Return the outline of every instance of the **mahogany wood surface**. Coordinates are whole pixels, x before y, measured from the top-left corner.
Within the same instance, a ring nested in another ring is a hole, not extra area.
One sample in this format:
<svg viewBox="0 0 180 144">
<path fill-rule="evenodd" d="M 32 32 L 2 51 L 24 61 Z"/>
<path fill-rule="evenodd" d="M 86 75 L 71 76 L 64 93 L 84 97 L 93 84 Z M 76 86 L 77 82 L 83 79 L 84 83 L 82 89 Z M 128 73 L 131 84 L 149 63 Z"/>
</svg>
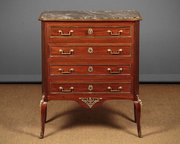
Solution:
<svg viewBox="0 0 180 144">
<path fill-rule="evenodd" d="M 82 107 L 93 108 L 101 105 L 104 101 L 116 99 L 117 100 L 129 100 L 134 101 L 134 113 L 135 121 L 137 124 L 138 136 L 141 137 L 141 128 L 140 124 L 141 108 L 141 102 L 138 96 L 139 94 L 139 25 L 139 21 L 61 21 L 42 21 L 42 88 L 43 98 L 41 102 L 41 138 L 44 138 L 44 133 L 47 109 L 47 102 L 51 100 L 72 100 L 78 102 Z"/>
<path fill-rule="evenodd" d="M 65 65 L 50 65 L 49 70 L 50 68 L 50 75 L 94 75 L 98 74 L 103 75 L 110 75 L 114 74 L 115 75 L 121 75 L 130 74 L 131 72 L 131 65 L 127 65 L 129 64 L 125 65 Z"/>
<path fill-rule="evenodd" d="M 51 95 L 52 93 L 63 94 L 68 92 L 64 91 L 66 92 L 61 91 L 60 87 L 61 87 L 65 90 L 69 90 L 72 86 L 73 88 L 73 90 L 67 93 L 93 93 L 91 94 L 96 93 L 110 93 L 108 94 L 115 93 L 130 93 L 131 91 L 131 84 L 129 83 L 91 83 L 91 84 L 93 87 L 93 89 L 91 90 L 88 89 L 89 84 L 87 83 L 58 83 L 60 84 L 54 83 L 56 84 L 51 83 L 50 86 L 50 91 Z M 107 88 L 110 87 L 116 92 L 112 92 Z M 118 87 L 121 87 L 121 89 L 118 89 Z"/>
<path fill-rule="evenodd" d="M 61 30 L 63 34 L 65 34 L 69 33 L 69 31 L 73 30 L 72 34 L 71 35 L 71 39 L 72 37 L 89 36 L 91 37 L 94 36 L 92 37 L 103 36 L 101 37 L 112 36 L 106 31 L 110 30 L 115 34 L 116 34 L 120 31 L 124 31 L 119 35 L 124 36 L 130 36 L 131 32 L 130 34 L 130 28 L 129 26 L 125 27 L 118 26 L 116 27 L 110 27 L 112 26 L 107 27 L 103 26 L 99 27 L 93 27 L 93 25 L 92 23 L 93 32 L 90 36 L 88 33 L 88 29 L 91 27 L 87 26 L 89 27 L 81 27 L 77 26 L 79 27 L 74 26 L 66 27 L 68 26 L 64 27 L 60 26 L 62 25 L 56 26 L 51 26 L 50 29 L 50 37 L 55 36 L 60 36 L 61 39 L 62 38 L 67 36 L 61 36 L 60 35 L 59 31 Z"/>
<path fill-rule="evenodd" d="M 69 100 L 79 102 L 77 103 L 81 102 L 79 99 L 80 98 L 85 97 L 89 98 L 88 97 L 103 97 L 102 101 L 105 102 L 103 101 L 110 100 L 133 100 L 133 94 L 131 93 L 120 93 L 122 94 L 116 93 L 110 93 L 112 94 L 105 93 L 81 93 L 79 94 L 75 93 L 73 94 L 67 93 L 65 94 L 49 94 L 48 97 L 49 100 Z M 87 108 L 88 108 L 87 104 L 86 107 Z M 93 96 L 91 95 L 93 94 Z M 83 103 L 79 103 L 81 104 Z"/>
<path fill-rule="evenodd" d="M 102 56 L 111 56 L 111 58 L 116 57 L 131 57 L 131 46 L 125 45 L 119 45 L 117 44 L 116 46 L 110 45 L 105 45 L 97 46 L 89 45 L 79 46 L 79 45 L 75 43 L 73 46 L 71 44 L 70 46 L 66 45 L 60 46 L 62 45 L 54 45 L 50 43 L 49 46 L 49 53 L 50 57 L 71 57 L 78 56 L 76 57 L 87 56 L 93 57 Z M 61 50 L 62 50 L 67 53 L 67 54 L 63 55 L 60 51 Z M 72 54 L 68 54 L 69 51 L 73 50 L 73 52 Z M 92 51 L 90 54 L 89 49 L 93 50 Z M 111 52 L 107 51 L 109 50 L 113 51 Z M 120 52 L 118 51 L 121 50 Z"/>
</svg>

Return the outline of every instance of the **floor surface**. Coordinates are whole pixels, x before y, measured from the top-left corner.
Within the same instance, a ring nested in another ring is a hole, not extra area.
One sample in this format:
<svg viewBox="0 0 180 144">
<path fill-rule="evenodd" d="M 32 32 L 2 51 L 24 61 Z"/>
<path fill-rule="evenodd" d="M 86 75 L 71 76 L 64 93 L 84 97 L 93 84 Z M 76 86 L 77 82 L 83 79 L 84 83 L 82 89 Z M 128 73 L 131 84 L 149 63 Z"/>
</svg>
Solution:
<svg viewBox="0 0 180 144">
<path fill-rule="evenodd" d="M 0 110 L 1 114 L 0 119 L 0 144 L 180 144 L 180 85 L 176 84 L 140 84 L 140 97 L 143 103 L 142 120 L 142 128 L 143 138 L 137 138 L 136 124 L 133 121 L 133 103 L 130 101 L 106 101 L 103 106 L 91 110 L 82 108 L 76 102 L 58 101 L 52 101 L 48 103 L 48 121 L 46 125 L 45 138 L 43 139 L 39 139 L 40 125 L 40 115 L 39 102 L 41 98 L 41 84 L 0 84 Z"/>
</svg>

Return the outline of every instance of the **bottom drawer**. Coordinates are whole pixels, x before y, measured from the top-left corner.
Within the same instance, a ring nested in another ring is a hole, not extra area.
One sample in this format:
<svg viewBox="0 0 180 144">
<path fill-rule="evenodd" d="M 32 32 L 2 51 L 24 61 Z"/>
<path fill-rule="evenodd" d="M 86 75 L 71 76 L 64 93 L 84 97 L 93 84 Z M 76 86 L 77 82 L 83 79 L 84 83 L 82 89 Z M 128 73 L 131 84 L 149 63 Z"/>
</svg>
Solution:
<svg viewBox="0 0 180 144">
<path fill-rule="evenodd" d="M 101 93 L 112 94 L 119 93 L 131 93 L 132 89 L 131 87 L 131 83 L 89 83 L 91 84 L 83 83 L 51 83 L 49 87 L 49 94 L 68 94 L 87 93 L 87 94 L 92 93 Z"/>
</svg>

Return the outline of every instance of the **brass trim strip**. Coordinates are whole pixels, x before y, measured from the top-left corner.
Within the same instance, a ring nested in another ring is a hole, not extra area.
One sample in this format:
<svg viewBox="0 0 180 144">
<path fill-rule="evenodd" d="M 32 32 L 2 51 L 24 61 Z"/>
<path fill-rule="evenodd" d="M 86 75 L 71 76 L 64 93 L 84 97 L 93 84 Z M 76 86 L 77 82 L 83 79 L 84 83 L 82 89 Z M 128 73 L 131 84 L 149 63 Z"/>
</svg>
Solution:
<svg viewBox="0 0 180 144">
<path fill-rule="evenodd" d="M 70 64 L 66 65 L 62 64 L 55 64 L 49 63 L 49 66 L 129 66 L 133 65 L 131 63 L 129 64 L 89 64 L 91 65 L 83 64 Z"/>
<path fill-rule="evenodd" d="M 56 46 L 56 47 L 60 46 L 67 47 L 72 47 L 85 46 L 90 47 L 91 46 L 95 47 L 93 46 L 100 47 L 108 47 L 109 46 L 114 47 L 123 46 L 121 47 L 126 46 L 132 47 L 134 45 L 131 43 L 48 43 L 48 46 L 51 47 Z"/>
<path fill-rule="evenodd" d="M 86 91 L 88 92 L 73 92 L 69 93 L 55 92 L 50 92 L 50 94 L 58 94 L 62 95 L 66 94 L 70 95 L 68 94 L 110 94 L 108 95 L 115 94 L 129 94 L 133 92 L 107 92 L 109 91 L 105 92 L 90 92 Z"/>
<path fill-rule="evenodd" d="M 94 38 L 92 39 L 98 38 L 98 39 L 102 38 L 100 39 L 107 38 L 112 38 L 110 39 L 115 38 L 132 38 L 132 36 L 131 35 L 127 36 L 120 36 L 122 35 L 118 36 L 91 36 L 87 35 L 89 36 L 68 36 L 70 37 L 62 36 L 49 36 L 49 38 L 60 38 L 64 39 L 65 37 L 65 39 L 74 38 L 86 38 L 91 39 Z"/>
<path fill-rule="evenodd" d="M 68 83 L 73 84 L 93 84 L 91 85 L 96 84 L 132 84 L 132 82 L 70 82 L 72 81 L 66 82 L 51 82 L 50 80 L 49 84 L 53 85 L 51 84 L 70 84 Z"/>
<path fill-rule="evenodd" d="M 94 25 L 90 26 L 92 28 L 129 28 L 130 29 L 132 25 L 124 26 L 92 26 Z M 88 26 L 50 26 L 47 28 L 88 28 L 90 27 Z"/>
<path fill-rule="evenodd" d="M 101 76 L 110 76 L 110 75 L 114 76 L 118 76 L 123 75 L 121 76 L 128 75 L 132 75 L 130 74 L 90 74 L 86 73 L 88 74 L 71 74 L 67 75 L 63 74 L 50 74 L 50 76 L 71 76 L 69 75 L 74 76 L 78 75 L 85 76 L 93 76 L 95 75 L 98 76 L 96 75 Z"/>
<path fill-rule="evenodd" d="M 131 54 L 127 55 L 118 55 L 118 57 L 116 57 L 112 55 L 102 55 L 98 54 L 100 55 L 95 55 L 95 54 L 90 56 L 90 55 L 89 56 L 88 54 L 84 56 L 94 57 L 96 56 L 101 57 L 111 57 L 111 59 L 115 59 L 128 58 L 132 58 L 132 55 Z M 49 58 L 61 58 L 64 56 L 60 55 L 49 55 Z M 82 58 L 82 57 L 79 56 L 81 55 L 71 55 L 71 58 L 76 58 L 74 57 Z M 83 56 L 83 60 L 84 60 L 84 58 Z M 98 59 L 96 58 L 95 58 L 96 60 Z M 91 59 L 93 59 L 92 57 Z"/>
</svg>

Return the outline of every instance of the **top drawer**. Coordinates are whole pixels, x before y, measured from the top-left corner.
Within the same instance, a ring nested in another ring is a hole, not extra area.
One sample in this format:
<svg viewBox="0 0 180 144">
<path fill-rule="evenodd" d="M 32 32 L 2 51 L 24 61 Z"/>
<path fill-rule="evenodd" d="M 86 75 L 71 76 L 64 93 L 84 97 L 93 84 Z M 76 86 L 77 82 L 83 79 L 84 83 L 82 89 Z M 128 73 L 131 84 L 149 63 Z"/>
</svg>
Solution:
<svg viewBox="0 0 180 144">
<path fill-rule="evenodd" d="M 67 23 L 59 22 L 53 23 L 49 22 L 47 26 L 47 34 L 49 42 L 88 42 L 86 43 L 93 42 L 103 42 L 110 43 L 108 42 L 113 42 L 132 43 L 131 38 L 133 34 L 133 25 L 130 23 L 122 23 L 118 22 L 114 23 L 94 23 L 86 22 L 88 23 L 66 22 Z"/>
<path fill-rule="evenodd" d="M 106 36 L 111 37 L 115 37 L 131 36 L 130 29 L 130 27 L 128 26 L 120 26 L 102 27 L 81 27 L 75 26 L 71 27 L 53 26 L 51 26 L 50 29 L 50 38 L 54 38 L 73 37 L 79 37 L 83 36 L 90 37 L 106 37 Z"/>
</svg>

